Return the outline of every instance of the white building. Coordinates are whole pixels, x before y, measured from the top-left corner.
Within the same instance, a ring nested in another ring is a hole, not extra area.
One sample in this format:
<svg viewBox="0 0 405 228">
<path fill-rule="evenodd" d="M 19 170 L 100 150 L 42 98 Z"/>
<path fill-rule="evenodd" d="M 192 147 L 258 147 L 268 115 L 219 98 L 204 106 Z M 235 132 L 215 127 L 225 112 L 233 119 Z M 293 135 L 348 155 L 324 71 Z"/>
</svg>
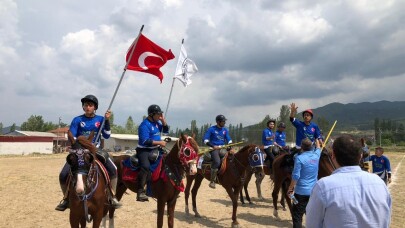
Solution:
<svg viewBox="0 0 405 228">
<path fill-rule="evenodd" d="M 0 154 L 3 155 L 9 154 L 24 155 L 35 153 L 48 154 L 53 154 L 53 141 L 56 136 L 55 134 L 47 132 L 22 131 L 14 131 L 0 137 Z"/>
</svg>

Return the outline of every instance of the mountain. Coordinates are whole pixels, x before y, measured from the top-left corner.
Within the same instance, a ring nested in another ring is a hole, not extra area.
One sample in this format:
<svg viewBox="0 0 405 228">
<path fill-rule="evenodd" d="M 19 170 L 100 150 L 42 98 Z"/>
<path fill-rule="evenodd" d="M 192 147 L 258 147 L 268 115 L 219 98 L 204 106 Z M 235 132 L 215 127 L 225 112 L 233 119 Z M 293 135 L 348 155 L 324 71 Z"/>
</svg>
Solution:
<svg viewBox="0 0 405 228">
<path fill-rule="evenodd" d="M 405 123 L 405 101 L 379 101 L 377 102 L 373 102 L 351 103 L 345 104 L 337 103 L 333 103 L 317 108 L 313 109 L 314 113 L 314 121 L 316 121 L 319 117 L 324 118 L 331 124 L 337 119 L 338 123 L 336 126 L 336 129 L 343 130 L 349 129 L 368 130 L 374 129 L 374 122 L 377 117 L 380 121 L 385 120 L 399 121 Z"/>
</svg>

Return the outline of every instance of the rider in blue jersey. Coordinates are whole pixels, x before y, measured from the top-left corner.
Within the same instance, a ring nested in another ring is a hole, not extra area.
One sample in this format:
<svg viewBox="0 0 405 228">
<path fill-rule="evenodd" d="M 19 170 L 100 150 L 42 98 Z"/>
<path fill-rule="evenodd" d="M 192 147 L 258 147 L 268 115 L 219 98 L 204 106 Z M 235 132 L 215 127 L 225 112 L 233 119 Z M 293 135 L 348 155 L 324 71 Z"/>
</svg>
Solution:
<svg viewBox="0 0 405 228">
<path fill-rule="evenodd" d="M 391 183 L 391 170 L 390 163 L 389 159 L 385 156 L 383 155 L 384 151 L 385 150 L 381 147 L 377 147 L 375 150 L 375 155 L 370 156 L 370 161 L 372 161 L 373 171 L 373 173 L 377 174 L 385 183 L 386 184 Z"/>
<path fill-rule="evenodd" d="M 219 154 L 220 150 L 224 145 L 232 143 L 229 133 L 228 128 L 224 127 L 227 120 L 224 115 L 218 115 L 216 118 L 216 125 L 210 127 L 206 132 L 203 138 L 204 144 L 208 146 L 213 148 L 214 150 L 210 152 L 212 161 L 211 168 L 211 175 L 209 187 L 215 188 L 215 182 L 220 164 L 220 156 Z"/>
<path fill-rule="evenodd" d="M 264 148 L 264 150 L 267 156 L 266 155 L 266 160 L 268 160 L 270 161 L 269 165 L 269 169 L 272 170 L 272 164 L 274 160 L 275 156 L 273 151 L 274 149 L 275 134 L 274 134 L 273 130 L 275 126 L 276 121 L 273 119 L 269 119 L 271 120 L 267 121 L 267 128 L 265 128 L 262 132 L 262 141 Z"/>
<path fill-rule="evenodd" d="M 105 123 L 103 128 L 101 132 L 103 137 L 107 140 L 111 135 L 109 119 L 111 115 L 111 111 L 109 110 L 105 113 L 105 117 L 96 115 L 96 111 L 98 108 L 98 99 L 93 95 L 88 95 L 81 99 L 82 107 L 84 114 L 76 117 L 72 120 L 69 131 L 71 132 L 75 140 L 80 136 L 89 136 L 93 131 L 95 135 L 93 139 L 93 142 L 98 149 L 100 146 L 100 138 L 98 138 L 96 143 L 96 136 L 105 118 Z M 104 164 L 109 174 L 112 188 L 114 192 L 116 191 L 117 181 L 117 169 L 112 160 L 108 157 L 108 153 L 104 153 L 106 160 L 106 164 Z M 59 180 L 62 191 L 64 194 L 67 190 L 66 182 L 70 169 L 70 165 L 66 162 L 59 176 Z M 66 210 L 69 204 L 68 198 L 64 198 L 60 203 L 54 210 L 62 211 Z M 116 208 L 123 206 L 115 197 L 114 193 L 111 193 L 111 205 Z"/>
<path fill-rule="evenodd" d="M 138 159 L 140 167 L 140 170 L 137 177 L 138 190 L 137 191 L 137 201 L 148 201 L 148 197 L 145 193 L 145 187 L 146 183 L 149 178 L 150 174 L 150 159 L 153 152 L 157 150 L 161 151 L 162 147 L 166 147 L 166 141 L 161 140 L 161 132 L 165 133 L 169 133 L 169 128 L 161 110 L 159 106 L 154 104 L 148 107 L 148 117 L 144 119 L 142 123 L 139 125 L 138 130 L 139 139 L 137 149 L 136 148 L 137 153 L 136 156 Z"/>
<path fill-rule="evenodd" d="M 275 140 L 274 145 L 280 147 L 280 148 L 284 148 L 286 145 L 286 135 L 285 131 L 286 125 L 284 122 L 280 122 L 278 125 L 278 127 L 275 133 Z"/>
<path fill-rule="evenodd" d="M 311 109 L 309 109 L 305 110 L 302 114 L 303 118 L 304 121 L 300 121 L 295 118 L 295 116 L 297 112 L 298 107 L 293 102 L 290 107 L 291 108 L 290 119 L 293 125 L 296 129 L 296 142 L 295 151 L 299 151 L 301 148 L 301 143 L 303 139 L 307 138 L 311 140 L 314 144 L 314 140 L 318 139 L 321 145 L 323 142 L 321 136 L 321 134 L 319 128 L 316 124 L 311 122 L 313 118 L 313 113 Z"/>
</svg>

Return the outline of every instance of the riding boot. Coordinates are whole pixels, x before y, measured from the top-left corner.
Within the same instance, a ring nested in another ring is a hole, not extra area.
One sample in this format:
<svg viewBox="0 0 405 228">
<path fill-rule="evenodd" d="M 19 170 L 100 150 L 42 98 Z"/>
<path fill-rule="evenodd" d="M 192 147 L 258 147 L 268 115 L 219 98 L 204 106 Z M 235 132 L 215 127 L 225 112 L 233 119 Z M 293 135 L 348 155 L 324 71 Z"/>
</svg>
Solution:
<svg viewBox="0 0 405 228">
<path fill-rule="evenodd" d="M 209 187 L 210 187 L 214 189 L 216 188 L 215 185 L 216 180 L 218 171 L 218 169 L 211 169 L 211 175 Z"/>
<path fill-rule="evenodd" d="M 138 174 L 137 178 L 138 184 L 137 197 L 137 201 L 139 201 L 143 202 L 144 201 L 148 201 L 148 197 L 145 193 L 145 186 L 148 174 L 148 171 L 147 171 L 142 168 L 141 168 L 139 173 Z"/>
<path fill-rule="evenodd" d="M 120 208 L 122 205 L 123 204 L 119 202 L 115 195 L 117 186 L 117 177 L 115 177 L 110 180 L 111 181 L 111 185 L 113 192 L 111 192 L 111 205 L 116 209 Z"/>
<path fill-rule="evenodd" d="M 65 194 L 67 190 L 67 186 L 63 184 L 60 184 L 60 186 L 64 195 L 64 196 L 63 200 L 59 203 L 55 209 L 55 210 L 60 211 L 65 211 L 69 206 L 69 201 L 67 197 L 67 193 L 65 197 Z"/>
</svg>

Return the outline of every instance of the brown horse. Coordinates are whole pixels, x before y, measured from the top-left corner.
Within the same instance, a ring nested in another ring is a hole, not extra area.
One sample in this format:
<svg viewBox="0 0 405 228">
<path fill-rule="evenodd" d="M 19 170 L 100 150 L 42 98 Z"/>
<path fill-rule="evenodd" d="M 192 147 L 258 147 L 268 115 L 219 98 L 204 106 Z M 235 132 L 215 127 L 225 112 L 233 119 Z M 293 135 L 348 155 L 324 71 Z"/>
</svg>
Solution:
<svg viewBox="0 0 405 228">
<path fill-rule="evenodd" d="M 89 222 L 93 221 L 93 228 L 99 227 L 103 217 L 107 214 L 108 208 L 107 182 L 102 172 L 102 165 L 97 161 L 96 156 L 97 148 L 92 144 L 93 132 L 88 138 L 84 136 L 79 136 L 77 140 L 81 146 L 75 144 L 72 134 L 69 132 L 68 136 L 73 145 L 74 145 L 66 159 L 71 168 L 69 176 L 69 189 L 70 215 L 69 219 L 71 227 L 79 227 L 79 224 L 82 228 L 86 227 L 86 221 Z"/>
<path fill-rule="evenodd" d="M 163 219 L 165 204 L 167 204 L 168 222 L 168 227 L 174 227 L 174 212 L 177 199 L 179 194 L 183 187 L 182 183 L 182 179 L 185 173 L 185 169 L 188 168 L 194 175 L 196 172 L 196 159 L 199 149 L 198 145 L 194 138 L 181 134 L 180 138 L 167 155 L 163 158 L 163 162 L 161 172 L 157 181 L 151 182 L 151 189 L 153 193 L 153 198 L 157 198 L 157 209 L 158 213 L 157 218 L 157 227 L 163 227 Z M 118 168 L 118 180 L 116 197 L 120 201 L 127 188 L 134 192 L 137 192 L 137 182 L 123 180 L 123 172 L 121 168 Z M 114 157 L 114 162 L 117 167 L 121 167 L 123 161 L 129 158 L 128 154 L 120 156 Z M 110 207 L 109 211 L 110 227 L 114 225 L 114 220 L 113 220 L 115 209 Z"/>
<path fill-rule="evenodd" d="M 291 214 L 292 209 L 291 200 L 288 195 L 288 186 L 290 185 L 291 179 L 292 169 L 291 165 L 293 165 L 293 159 L 291 154 L 285 153 L 275 158 L 273 165 L 273 171 L 274 177 L 273 182 L 274 186 L 272 194 L 273 202 L 273 215 L 278 218 L 277 206 L 278 194 L 281 188 L 284 199 L 286 199 L 289 209 Z M 319 179 L 323 177 L 331 175 L 336 168 L 333 163 L 330 154 L 325 147 L 321 153 L 321 156 L 319 161 L 318 178 Z"/>
<path fill-rule="evenodd" d="M 219 171 L 218 177 L 218 181 L 226 190 L 228 194 L 232 201 L 233 208 L 232 219 L 232 227 L 238 227 L 238 223 L 236 214 L 237 210 L 238 202 L 237 202 L 239 193 L 244 183 L 245 172 L 249 168 L 252 160 L 256 160 L 260 159 L 261 164 L 263 164 L 263 154 L 256 146 L 251 144 L 252 145 L 247 145 L 242 148 L 236 153 L 232 155 L 228 155 L 225 159 L 225 163 L 223 161 L 222 166 L 227 165 L 223 172 Z M 192 193 L 192 200 L 193 210 L 196 217 L 201 217 L 197 209 L 196 200 L 197 193 L 202 181 L 204 177 L 210 181 L 210 169 L 206 169 L 198 169 L 197 175 L 186 175 L 187 183 L 185 191 L 185 202 L 186 206 L 185 210 L 186 214 L 189 214 L 188 200 L 190 193 L 190 191 L 193 181 L 195 182 L 191 191 Z"/>
</svg>

